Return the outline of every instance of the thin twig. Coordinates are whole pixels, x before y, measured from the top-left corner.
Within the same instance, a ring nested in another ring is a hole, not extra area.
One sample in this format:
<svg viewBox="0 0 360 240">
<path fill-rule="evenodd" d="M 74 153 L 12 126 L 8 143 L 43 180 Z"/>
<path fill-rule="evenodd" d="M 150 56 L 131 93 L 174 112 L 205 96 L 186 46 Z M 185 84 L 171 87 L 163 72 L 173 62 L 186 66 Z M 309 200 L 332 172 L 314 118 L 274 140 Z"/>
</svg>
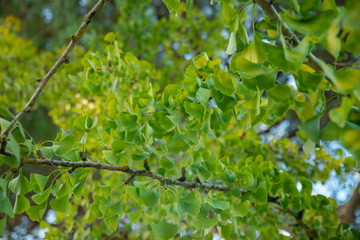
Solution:
<svg viewBox="0 0 360 240">
<path fill-rule="evenodd" d="M 38 87 L 30 99 L 25 106 L 15 117 L 11 122 L 7 128 L 1 133 L 0 140 L 3 144 L 6 144 L 7 138 L 10 133 L 17 122 L 20 121 L 25 114 L 32 111 L 32 109 L 44 88 L 50 79 L 55 73 L 60 66 L 64 63 L 68 63 L 68 56 L 76 44 L 80 39 L 84 33 L 88 25 L 93 17 L 96 13 L 104 4 L 105 0 L 99 0 L 86 16 L 84 20 L 74 35 L 71 36 L 71 40 L 59 59 L 56 62 L 41 80 Z"/>
</svg>

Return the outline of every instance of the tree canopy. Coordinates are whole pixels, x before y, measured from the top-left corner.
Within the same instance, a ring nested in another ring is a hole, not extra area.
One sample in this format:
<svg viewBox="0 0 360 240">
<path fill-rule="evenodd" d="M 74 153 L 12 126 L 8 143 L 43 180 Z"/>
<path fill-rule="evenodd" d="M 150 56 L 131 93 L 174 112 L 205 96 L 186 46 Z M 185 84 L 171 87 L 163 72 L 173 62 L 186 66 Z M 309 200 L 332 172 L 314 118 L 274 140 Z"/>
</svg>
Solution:
<svg viewBox="0 0 360 240">
<path fill-rule="evenodd" d="M 359 68 L 360 2 L 356 0 L 339 1 L 331 0 L 250 0 L 181 1 L 177 0 L 149 1 L 100 1 L 81 4 L 82 8 L 89 8 L 85 18 L 70 17 L 79 20 L 77 28 L 50 28 L 52 34 L 73 32 L 64 48 L 55 48 L 65 42 L 63 34 L 57 40 L 62 43 L 37 42 L 24 38 L 21 28 L 26 18 L 21 20 L 13 15 L 0 19 L 0 161 L 0 236 L 4 234 L 8 221 L 22 213 L 45 229 L 47 239 L 213 239 L 215 235 L 225 239 L 360 239 L 360 232 L 352 225 L 355 211 L 360 204 L 358 187 L 347 204 L 338 207 L 335 200 L 313 192 L 313 183 L 326 181 L 331 171 L 342 177 L 347 173 L 357 174 L 360 164 L 360 72 Z M 56 126 L 48 125 L 46 118 L 39 118 L 34 125 L 27 126 L 23 118 L 39 113 L 39 106 L 46 108 Z M 55 20 L 59 11 L 65 17 L 71 6 L 61 11 L 56 4 L 47 7 Z M 44 217 L 50 208 L 56 212 L 56 223 L 48 222 Z M 339 143 L 348 154 L 330 147 L 331 142 Z M 88 30 L 94 22 L 97 29 Z M 115 6 L 116 10 L 109 9 L 108 4 Z"/>
</svg>

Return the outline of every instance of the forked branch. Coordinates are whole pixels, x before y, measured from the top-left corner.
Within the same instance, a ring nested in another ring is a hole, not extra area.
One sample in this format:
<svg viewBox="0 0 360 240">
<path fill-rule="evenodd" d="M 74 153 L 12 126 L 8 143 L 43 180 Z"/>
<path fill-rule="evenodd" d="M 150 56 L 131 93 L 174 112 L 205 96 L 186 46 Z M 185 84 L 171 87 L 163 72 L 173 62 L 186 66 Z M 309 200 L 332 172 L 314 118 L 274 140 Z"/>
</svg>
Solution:
<svg viewBox="0 0 360 240">
<path fill-rule="evenodd" d="M 85 31 L 91 20 L 96 13 L 103 5 L 106 0 L 99 0 L 86 16 L 84 20 L 74 35 L 71 36 L 71 39 L 68 45 L 60 57 L 42 79 L 39 79 L 40 83 L 38 87 L 30 99 L 25 106 L 15 117 L 10 123 L 8 127 L 2 132 L 0 136 L 0 140 L 2 147 L 2 151 L 4 151 L 7 139 L 8 136 L 14 127 L 17 122 L 20 121 L 25 114 L 32 111 L 32 109 L 40 95 L 43 90 L 50 79 L 60 67 L 63 63 L 67 63 L 69 59 L 69 55 L 75 45 L 83 35 Z"/>
</svg>

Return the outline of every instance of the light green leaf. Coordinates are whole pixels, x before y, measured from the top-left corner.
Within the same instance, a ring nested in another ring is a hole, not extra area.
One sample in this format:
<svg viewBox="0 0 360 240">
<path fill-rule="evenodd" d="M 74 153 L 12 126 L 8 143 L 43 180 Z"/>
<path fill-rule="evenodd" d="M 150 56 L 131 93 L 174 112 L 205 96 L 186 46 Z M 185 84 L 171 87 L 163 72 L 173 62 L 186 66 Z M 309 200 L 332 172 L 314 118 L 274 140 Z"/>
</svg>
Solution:
<svg viewBox="0 0 360 240">
<path fill-rule="evenodd" d="M 231 55 L 235 53 L 236 49 L 236 41 L 235 34 L 236 34 L 235 32 L 231 32 L 228 45 L 226 50 L 225 53 L 229 55 Z"/>
<path fill-rule="evenodd" d="M 164 240 L 173 238 L 175 236 L 179 229 L 179 226 L 174 224 L 167 223 L 166 221 L 163 221 L 157 224 L 152 224 L 151 227 L 153 231 L 160 239 Z"/>
<path fill-rule="evenodd" d="M 224 210 L 228 209 L 230 207 L 230 203 L 226 201 L 216 200 L 211 200 L 209 203 L 212 207 L 217 209 Z"/>
<path fill-rule="evenodd" d="M 137 117 L 136 115 L 125 112 L 121 112 L 123 113 L 120 113 L 120 120 L 122 124 L 123 127 L 128 131 L 132 131 L 136 130 L 138 126 L 137 121 Z"/>
<path fill-rule="evenodd" d="M 5 215 L 4 217 L 0 219 L 0 237 L 3 237 L 4 236 L 5 228 L 6 228 L 7 216 Z"/>
<path fill-rule="evenodd" d="M 337 108 L 333 109 L 330 110 L 329 115 L 330 119 L 341 128 L 344 128 L 349 114 L 352 108 L 353 102 L 349 97 L 343 97 L 342 100 L 341 106 Z"/>
<path fill-rule="evenodd" d="M 9 183 L 9 187 L 10 191 L 11 191 L 17 195 L 24 194 L 25 194 L 33 190 L 33 187 L 26 177 L 22 174 L 22 171 L 20 171 L 19 175 L 15 178 L 10 181 Z"/>
<path fill-rule="evenodd" d="M 171 152 L 175 154 L 179 154 L 180 151 L 185 152 L 190 146 L 190 141 L 187 136 L 181 134 L 177 132 L 176 132 L 169 141 L 167 145 L 169 152 Z"/>
<path fill-rule="evenodd" d="M 141 199 L 146 206 L 149 207 L 153 207 L 158 201 L 160 197 L 160 192 L 155 190 L 151 190 L 149 191 L 145 189 L 141 188 L 140 191 L 140 195 Z"/>
<path fill-rule="evenodd" d="M 257 76 L 268 75 L 273 75 L 277 73 L 277 71 L 278 70 L 267 67 L 262 63 L 255 63 L 251 62 L 245 58 L 242 54 L 243 53 L 237 53 L 232 57 L 230 66 L 231 72 L 239 74 L 241 77 L 248 78 L 252 78 Z"/>
<path fill-rule="evenodd" d="M 280 13 L 281 19 L 291 28 L 301 33 L 308 34 L 316 36 L 318 36 L 325 32 L 330 26 L 337 14 L 333 11 L 332 10 L 328 10 L 312 16 L 308 18 L 301 19 L 297 19 L 292 16 L 282 13 Z"/>
<path fill-rule="evenodd" d="M 61 197 L 50 201 L 49 203 L 52 208 L 56 211 L 61 212 L 68 214 L 69 212 L 69 196 L 70 195 L 66 194 L 65 195 Z"/>
<path fill-rule="evenodd" d="M 193 216 L 195 216 L 199 213 L 201 204 L 201 200 L 196 198 L 195 192 L 190 192 L 187 197 L 182 198 L 178 198 L 178 203 L 182 211 Z"/>
<path fill-rule="evenodd" d="M 49 196 L 51 192 L 51 187 L 48 187 L 46 190 L 33 195 L 32 196 L 33 201 L 37 204 L 41 204 L 48 200 Z"/>
<path fill-rule="evenodd" d="M 175 165 L 174 164 L 174 160 L 173 158 L 169 156 L 165 156 L 164 158 L 160 159 L 160 166 L 167 169 L 173 169 Z"/>
<path fill-rule="evenodd" d="M 199 166 L 196 170 L 198 175 L 201 182 L 204 182 L 210 178 L 211 174 L 205 167 L 201 166 Z"/>
<path fill-rule="evenodd" d="M 295 179 L 293 177 L 286 173 L 282 173 L 281 176 L 281 183 L 282 189 L 285 194 L 289 194 L 291 196 L 298 196 L 298 192 Z"/>
<path fill-rule="evenodd" d="M 233 215 L 236 216 L 243 217 L 247 215 L 249 209 L 250 203 L 249 199 L 244 201 L 243 200 L 240 204 L 233 206 L 232 211 L 233 211 Z"/>
<path fill-rule="evenodd" d="M 112 217 L 106 218 L 104 220 L 106 225 L 109 231 L 116 232 L 118 221 L 119 223 L 119 216 L 117 215 L 113 216 L 110 216 Z"/>
<path fill-rule="evenodd" d="M 262 205 L 260 204 L 265 204 L 267 201 L 267 194 L 266 187 L 264 186 L 260 186 L 260 188 L 253 194 L 256 205 L 257 204 Z"/>
<path fill-rule="evenodd" d="M 111 148 L 114 153 L 119 153 L 123 151 L 123 150 L 131 147 L 132 145 L 132 144 L 127 142 L 116 139 L 114 139 L 111 144 Z"/>
<path fill-rule="evenodd" d="M 135 212 L 131 212 L 127 214 L 130 220 L 133 224 L 137 224 L 142 214 L 142 209 L 139 210 Z"/>
<path fill-rule="evenodd" d="M 31 174 L 31 177 L 29 178 L 34 178 L 34 179 L 36 183 L 39 187 L 40 190 L 43 191 L 46 185 L 49 178 L 49 176 L 45 176 L 38 174 Z"/>
<path fill-rule="evenodd" d="M 73 189 L 73 191 L 74 195 L 78 198 L 80 198 L 81 194 L 82 191 L 85 184 L 86 179 L 81 180 L 80 182 L 76 183 Z"/>
<path fill-rule="evenodd" d="M 104 40 L 110 43 L 114 43 L 113 42 L 115 39 L 115 34 L 112 32 L 110 32 L 106 34 L 104 38 Z"/>
<path fill-rule="evenodd" d="M 14 137 L 10 133 L 9 139 L 6 145 L 6 149 L 14 154 L 14 157 L 6 158 L 5 160 L 8 165 L 12 167 L 19 167 L 20 163 L 20 148 Z M 6 157 L 8 156 L 3 156 Z M 0 119 L 1 121 L 1 117 Z"/>
<path fill-rule="evenodd" d="M 239 80 L 238 79 L 227 72 L 221 69 L 219 69 L 215 71 L 214 81 L 215 87 L 215 89 L 219 91 L 225 95 L 230 96 L 236 92 Z"/>
<path fill-rule="evenodd" d="M 209 89 L 205 88 L 199 88 L 196 93 L 196 94 L 199 98 L 200 103 L 205 107 L 209 106 L 208 105 L 208 102 L 210 98 L 211 94 L 211 91 Z"/>
<path fill-rule="evenodd" d="M 47 205 L 47 204 L 45 201 L 43 204 L 39 205 L 31 206 L 26 212 L 31 220 L 34 221 L 41 222 L 43 216 L 45 212 Z"/>
<path fill-rule="evenodd" d="M 169 11 L 172 12 L 176 13 L 178 11 L 180 4 L 180 0 L 163 0 L 163 1 L 166 5 Z"/>
<path fill-rule="evenodd" d="M 72 149 L 76 143 L 76 139 L 74 135 L 75 134 L 69 134 L 59 142 L 55 144 L 55 153 L 60 156 L 64 155 L 72 150 Z"/>
<path fill-rule="evenodd" d="M 187 113 L 198 120 L 198 121 L 202 121 L 204 116 L 205 109 L 201 104 L 197 104 L 189 102 L 185 102 L 184 105 L 184 106 L 186 113 Z"/>
<path fill-rule="evenodd" d="M 200 219 L 196 220 L 193 222 L 193 226 L 199 229 L 209 229 L 216 225 L 218 221 L 216 218 L 212 218 L 202 217 Z"/>
<path fill-rule="evenodd" d="M 310 154 L 313 153 L 316 145 L 315 142 L 314 142 L 309 139 L 307 139 L 305 143 L 304 143 L 302 147 L 304 151 L 306 154 Z"/>
<path fill-rule="evenodd" d="M 14 213 L 19 214 L 25 211 L 30 208 L 30 203 L 27 198 L 23 195 L 17 195 L 14 207 Z"/>
<path fill-rule="evenodd" d="M 88 116 L 80 116 L 75 119 L 73 123 L 73 127 L 78 130 L 85 131 L 85 130 L 89 130 L 95 127 L 97 122 L 96 118 L 95 121 L 90 117 Z"/>
<path fill-rule="evenodd" d="M 302 123 L 298 125 L 298 129 L 299 129 L 306 134 L 307 137 L 313 142 L 317 144 L 319 144 L 320 132 L 320 117 L 317 117 Z"/>
<path fill-rule="evenodd" d="M 14 216 L 13 209 L 12 205 L 8 197 L 6 197 L 0 200 L 0 213 L 6 213 L 4 214 L 11 216 L 9 217 L 13 217 Z"/>
<path fill-rule="evenodd" d="M 307 71 L 299 70 L 298 73 L 298 77 L 295 78 L 296 83 L 299 90 L 299 91 L 303 92 L 307 92 L 310 88 L 314 92 L 318 90 L 324 79 L 324 75 L 323 74 L 311 73 Z"/>
</svg>

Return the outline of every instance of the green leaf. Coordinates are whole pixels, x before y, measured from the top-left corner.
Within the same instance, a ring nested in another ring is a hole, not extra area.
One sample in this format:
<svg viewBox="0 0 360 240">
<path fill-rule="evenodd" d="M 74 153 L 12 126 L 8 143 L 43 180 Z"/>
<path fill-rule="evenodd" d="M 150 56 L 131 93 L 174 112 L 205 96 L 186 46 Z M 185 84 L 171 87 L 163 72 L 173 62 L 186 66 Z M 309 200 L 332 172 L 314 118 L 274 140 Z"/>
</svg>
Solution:
<svg viewBox="0 0 360 240">
<path fill-rule="evenodd" d="M 175 165 L 174 164 L 174 159 L 168 156 L 166 156 L 162 159 L 160 159 L 160 166 L 167 169 L 173 169 Z"/>
<path fill-rule="evenodd" d="M 6 213 L 4 214 L 11 216 L 9 217 L 13 217 L 14 216 L 13 209 L 12 205 L 8 197 L 6 197 L 0 200 L 0 213 Z"/>
<path fill-rule="evenodd" d="M 169 11 L 172 12 L 176 13 L 178 11 L 180 4 L 180 0 L 163 0 L 163 1 L 166 5 Z"/>
<path fill-rule="evenodd" d="M 52 208 L 56 211 L 61 212 L 68 214 L 69 212 L 69 196 L 70 195 L 66 194 L 65 195 L 61 197 L 50 201 L 49 203 Z"/>
<path fill-rule="evenodd" d="M 29 178 L 33 178 L 41 191 L 43 191 L 46 185 L 49 178 L 49 176 L 45 176 L 38 174 L 31 174 L 31 177 Z"/>
<path fill-rule="evenodd" d="M 29 209 L 30 205 L 30 203 L 27 198 L 23 195 L 17 195 L 14 207 L 14 213 L 19 214 L 23 212 L 24 212 Z"/>
<path fill-rule="evenodd" d="M 43 155 L 47 158 L 50 159 L 55 155 L 54 149 L 53 145 L 52 147 L 40 147 L 40 150 Z"/>
<path fill-rule="evenodd" d="M 49 196 L 51 192 L 51 187 L 48 187 L 46 190 L 33 195 L 32 196 L 33 201 L 37 204 L 41 204 L 48 200 Z"/>
<path fill-rule="evenodd" d="M 350 93 L 356 87 L 358 83 L 358 79 L 360 79 L 360 70 L 354 70 L 350 69 L 340 70 L 339 71 L 329 67 L 322 61 L 320 59 L 319 63 L 321 67 L 324 72 L 325 76 L 329 78 L 335 85 L 340 91 L 340 92 L 345 94 Z"/>
<path fill-rule="evenodd" d="M 209 89 L 205 88 L 199 88 L 196 93 L 196 94 L 199 98 L 200 103 L 205 107 L 209 106 L 208 105 L 208 102 L 210 98 L 211 94 L 211 91 Z"/>
<path fill-rule="evenodd" d="M 130 220 L 133 224 L 137 224 L 142 214 L 142 209 L 139 210 L 135 212 L 131 212 L 127 214 Z"/>
<path fill-rule="evenodd" d="M 249 209 L 250 203 L 249 199 L 244 201 L 243 200 L 240 204 L 233 206 L 232 211 L 233 209 L 233 215 L 236 216 L 243 217 L 247 215 Z"/>
<path fill-rule="evenodd" d="M 230 207 L 230 203 L 226 201 L 215 200 L 211 200 L 209 203 L 212 207 L 217 209 L 224 210 L 228 209 Z"/>
<path fill-rule="evenodd" d="M 41 222 L 43 216 L 45 212 L 47 205 L 47 204 L 45 201 L 43 204 L 39 205 L 31 206 L 26 212 L 30 219 L 33 221 Z"/>
<path fill-rule="evenodd" d="M 22 173 L 22 171 L 20 171 L 19 175 L 15 178 L 10 181 L 9 183 L 9 187 L 10 191 L 11 191 L 17 195 L 24 194 L 25 194 L 33 190 L 33 186 L 32 185 L 28 180 Z"/>
<path fill-rule="evenodd" d="M 7 216 L 4 216 L 4 217 L 0 219 L 0 237 L 3 237 L 4 236 L 5 228 L 6 228 Z"/>
<path fill-rule="evenodd" d="M 333 11 L 332 10 L 328 10 L 304 19 L 297 19 L 292 16 L 286 15 L 288 14 L 280 13 L 280 15 L 281 19 L 291 28 L 301 33 L 308 34 L 316 36 L 318 36 L 325 32 L 330 26 L 337 14 Z"/>
<path fill-rule="evenodd" d="M 110 43 L 113 43 L 115 39 L 115 34 L 112 32 L 110 32 L 106 34 L 104 38 L 104 40 Z"/>
<path fill-rule="evenodd" d="M 177 132 L 171 137 L 167 145 L 169 152 L 171 152 L 175 154 L 179 154 L 181 152 L 185 152 L 190 146 L 190 141 L 187 136 L 181 134 Z"/>
<path fill-rule="evenodd" d="M 297 72 L 300 67 L 302 63 L 302 61 L 298 61 L 294 62 L 288 61 L 285 56 L 285 51 L 283 47 L 278 46 L 274 46 L 274 45 L 261 42 L 262 49 L 266 56 L 268 62 L 274 67 L 278 68 L 283 71 L 286 72 Z"/>
<path fill-rule="evenodd" d="M 6 149 L 14 154 L 14 157 L 8 158 L 5 159 L 6 163 L 11 167 L 19 167 L 20 165 L 20 148 L 14 137 L 10 133 L 9 139 L 6 145 Z"/>
<path fill-rule="evenodd" d="M 343 97 L 342 100 L 341 106 L 337 108 L 333 109 L 330 110 L 329 114 L 330 120 L 339 126 L 337 127 L 344 128 L 345 126 L 345 124 L 348 118 L 348 116 L 352 108 L 353 103 L 352 99 L 351 99 L 347 97 Z"/>
<path fill-rule="evenodd" d="M 208 170 L 212 172 L 216 170 L 217 161 L 216 154 L 213 152 L 210 153 L 209 151 L 205 151 L 201 154 L 204 161 Z"/>
<path fill-rule="evenodd" d="M 317 117 L 302 123 L 298 125 L 298 129 L 299 129 L 306 134 L 307 137 L 313 142 L 317 144 L 319 144 L 320 134 L 320 117 Z"/>
<path fill-rule="evenodd" d="M 85 130 L 89 130 L 95 127 L 97 122 L 97 120 L 94 121 L 91 117 L 87 116 L 80 116 L 75 119 L 73 123 L 73 127 L 78 130 L 85 131 Z"/>
<path fill-rule="evenodd" d="M 231 32 L 228 45 L 226 50 L 225 53 L 229 55 L 233 55 L 231 54 L 235 53 L 236 49 L 236 40 L 235 36 L 236 34 L 235 32 Z"/>
<path fill-rule="evenodd" d="M 259 76 L 268 75 L 272 75 L 272 76 L 278 72 L 276 71 L 278 70 L 267 67 L 262 63 L 254 63 L 250 61 L 247 60 L 242 54 L 243 53 L 237 53 L 232 57 L 230 66 L 231 72 L 239 74 L 241 77 L 250 79 Z"/>
<path fill-rule="evenodd" d="M 138 126 L 137 121 L 137 117 L 136 115 L 125 112 L 121 112 L 123 113 L 120 113 L 120 120 L 122 124 L 123 127 L 128 131 L 132 131 L 136 130 Z"/>
<path fill-rule="evenodd" d="M 114 139 L 111 144 L 111 148 L 114 153 L 119 153 L 123 151 L 123 150 L 131 147 L 133 145 L 130 143 L 126 142 L 116 139 Z"/>
<path fill-rule="evenodd" d="M 328 30 L 319 36 L 320 43 L 325 47 L 325 49 L 333 55 L 335 59 L 337 59 L 341 50 L 341 42 L 339 38 L 337 36 L 340 30 L 339 18 L 338 17 L 339 20 L 336 20 L 332 22 Z"/>
<path fill-rule="evenodd" d="M 309 139 L 307 139 L 305 143 L 304 142 L 302 149 L 303 147 L 303 149 L 306 154 L 310 154 L 313 153 L 316 145 L 315 142 L 314 142 Z"/>
<path fill-rule="evenodd" d="M 199 213 L 201 204 L 201 200 L 196 198 L 196 196 L 195 192 L 190 192 L 187 197 L 182 198 L 178 198 L 178 203 L 182 211 L 193 216 L 195 216 Z"/>
<path fill-rule="evenodd" d="M 200 219 L 196 220 L 193 222 L 193 226 L 199 229 L 209 229 L 216 225 L 218 221 L 216 218 L 212 218 L 202 217 Z"/>
<path fill-rule="evenodd" d="M 152 224 L 151 227 L 154 233 L 161 239 L 170 239 L 174 237 L 178 231 L 179 230 L 179 226 L 174 224 L 167 223 L 166 221 L 163 221 L 157 224 Z"/>
<path fill-rule="evenodd" d="M 73 192 L 76 197 L 79 198 L 81 197 L 81 193 L 85 184 L 86 180 L 87 179 L 84 179 L 80 181 L 81 182 L 76 183 L 73 189 Z"/>
<path fill-rule="evenodd" d="M 197 69 L 200 69 L 206 66 L 209 60 L 209 59 L 206 53 L 204 52 L 200 54 L 193 59 L 194 64 Z"/>
<path fill-rule="evenodd" d="M 323 82 L 324 78 L 324 76 L 323 74 L 311 73 L 307 71 L 304 71 L 300 69 L 298 72 L 298 76 L 299 77 L 295 78 L 296 84 L 300 92 L 306 92 L 310 89 L 315 92 L 316 91 L 317 91 Z"/>
<path fill-rule="evenodd" d="M 360 166 L 360 128 L 357 126 L 352 125 L 354 124 L 347 124 L 347 125 L 340 136 L 340 140 L 342 145 L 350 152 L 353 154 L 356 161 L 356 167 L 359 168 Z"/>
<path fill-rule="evenodd" d="M 69 134 L 59 142 L 56 144 L 55 145 L 55 153 L 60 156 L 64 155 L 72 150 L 72 149 L 76 143 L 76 139 L 74 135 L 75 134 Z"/>
<path fill-rule="evenodd" d="M 214 81 L 215 87 L 215 89 L 219 91 L 225 95 L 230 96 L 234 94 L 236 92 L 239 80 L 238 79 L 227 72 L 221 69 L 219 69 L 215 71 Z"/>
<path fill-rule="evenodd" d="M 265 204 L 267 201 L 267 195 L 266 186 L 260 186 L 258 190 L 253 194 L 256 205 L 257 204 L 262 205 L 260 204 Z"/>
<path fill-rule="evenodd" d="M 199 121 L 202 121 L 204 116 L 205 109 L 201 104 L 197 104 L 189 102 L 185 102 L 184 105 L 185 111 L 191 116 L 195 118 Z"/>
<path fill-rule="evenodd" d="M 117 227 L 119 220 L 119 216 L 117 215 L 113 216 L 110 216 L 112 217 L 106 218 L 104 220 L 106 225 L 109 231 L 116 232 Z"/>
<path fill-rule="evenodd" d="M 196 170 L 198 175 L 201 182 L 204 182 L 210 178 L 211 174 L 205 167 L 201 166 L 199 166 Z"/>
<path fill-rule="evenodd" d="M 146 206 L 149 207 L 153 207 L 158 201 L 160 197 L 160 193 L 159 191 L 153 190 L 149 191 L 144 189 L 140 189 L 140 195 L 141 199 Z"/>
<path fill-rule="evenodd" d="M 285 194 L 289 194 L 291 196 L 298 196 L 298 192 L 296 184 L 296 182 L 293 177 L 286 173 L 282 173 L 281 176 L 281 183 L 282 189 Z"/>
</svg>

